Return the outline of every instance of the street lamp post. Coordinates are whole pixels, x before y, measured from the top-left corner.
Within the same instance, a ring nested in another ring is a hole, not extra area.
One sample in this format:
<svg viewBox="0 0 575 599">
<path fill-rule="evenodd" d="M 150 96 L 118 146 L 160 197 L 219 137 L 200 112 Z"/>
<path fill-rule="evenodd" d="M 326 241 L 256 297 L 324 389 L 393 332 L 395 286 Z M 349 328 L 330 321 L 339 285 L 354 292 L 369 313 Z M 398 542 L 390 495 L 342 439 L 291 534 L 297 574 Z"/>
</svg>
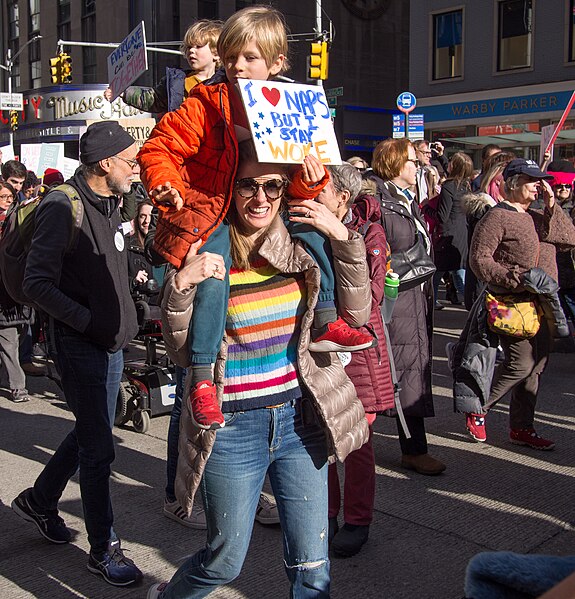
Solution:
<svg viewBox="0 0 575 599">
<path fill-rule="evenodd" d="M 0 64 L 0 67 L 8 72 L 8 92 L 11 96 L 12 92 L 12 70 L 15 60 L 26 47 L 33 42 L 40 40 L 42 36 L 38 34 L 33 37 L 24 44 L 12 58 L 11 51 L 8 47 L 6 55 L 6 64 L 4 65 Z M 13 150 L 13 133 L 11 128 L 9 128 L 9 139 L 10 145 Z"/>
</svg>

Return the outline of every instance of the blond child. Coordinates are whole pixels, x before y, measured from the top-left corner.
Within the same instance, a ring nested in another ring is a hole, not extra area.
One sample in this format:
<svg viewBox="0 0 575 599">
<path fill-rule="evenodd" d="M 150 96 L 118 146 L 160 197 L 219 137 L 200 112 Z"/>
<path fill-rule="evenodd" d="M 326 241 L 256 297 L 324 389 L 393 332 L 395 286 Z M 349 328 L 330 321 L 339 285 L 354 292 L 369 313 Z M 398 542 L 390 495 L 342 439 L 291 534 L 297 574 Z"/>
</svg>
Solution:
<svg viewBox="0 0 575 599">
<path fill-rule="evenodd" d="M 125 103 L 146 112 L 161 113 L 176 110 L 195 86 L 213 76 L 216 71 L 221 65 L 217 52 L 217 42 L 223 23 L 215 20 L 199 20 L 188 27 L 179 49 L 188 62 L 189 69 L 184 70 L 179 68 L 167 67 L 166 74 L 155 87 L 130 86 L 120 95 Z M 104 93 L 104 97 L 110 102 L 112 96 L 112 91 L 109 87 Z"/>
</svg>

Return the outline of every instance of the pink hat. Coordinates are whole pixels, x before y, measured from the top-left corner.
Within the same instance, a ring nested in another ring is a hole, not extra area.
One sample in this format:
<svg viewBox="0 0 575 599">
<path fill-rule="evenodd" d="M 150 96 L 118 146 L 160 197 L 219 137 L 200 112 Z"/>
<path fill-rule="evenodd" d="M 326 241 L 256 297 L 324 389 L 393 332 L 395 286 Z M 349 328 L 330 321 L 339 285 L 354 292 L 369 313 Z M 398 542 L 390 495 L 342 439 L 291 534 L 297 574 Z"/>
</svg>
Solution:
<svg viewBox="0 0 575 599">
<path fill-rule="evenodd" d="M 559 184 L 565 184 L 572 185 L 575 178 L 575 173 L 571 172 L 547 171 L 547 174 L 553 176 L 553 180 L 549 182 L 551 186 Z"/>
<path fill-rule="evenodd" d="M 49 187 L 60 184 L 64 183 L 64 178 L 61 172 L 56 169 L 51 168 L 47 168 L 44 172 L 43 177 L 43 184 Z"/>
</svg>

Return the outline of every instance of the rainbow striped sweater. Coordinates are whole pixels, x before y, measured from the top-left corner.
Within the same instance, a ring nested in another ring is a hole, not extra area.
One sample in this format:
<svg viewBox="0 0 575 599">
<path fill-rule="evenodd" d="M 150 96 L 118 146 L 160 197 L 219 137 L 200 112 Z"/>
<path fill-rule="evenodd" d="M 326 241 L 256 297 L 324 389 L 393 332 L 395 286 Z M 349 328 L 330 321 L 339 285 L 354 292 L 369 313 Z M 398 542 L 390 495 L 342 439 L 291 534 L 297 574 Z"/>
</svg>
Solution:
<svg viewBox="0 0 575 599">
<path fill-rule="evenodd" d="M 302 316 L 306 308 L 306 290 L 303 275 L 285 274 L 280 272 L 266 261 L 260 260 L 252 265 L 250 270 L 230 269 L 230 295 L 226 323 L 226 333 L 228 340 L 228 357 L 226 361 L 222 411 L 227 412 L 247 410 L 278 404 L 302 397 L 297 372 L 297 348 Z"/>
</svg>

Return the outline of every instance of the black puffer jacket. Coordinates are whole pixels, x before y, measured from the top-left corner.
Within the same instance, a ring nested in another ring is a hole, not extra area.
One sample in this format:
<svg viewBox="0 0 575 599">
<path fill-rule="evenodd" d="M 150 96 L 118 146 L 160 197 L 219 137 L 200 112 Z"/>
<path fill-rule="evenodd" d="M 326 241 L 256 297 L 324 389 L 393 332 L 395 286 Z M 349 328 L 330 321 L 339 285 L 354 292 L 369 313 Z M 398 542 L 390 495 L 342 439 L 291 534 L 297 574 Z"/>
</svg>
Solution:
<svg viewBox="0 0 575 599">
<path fill-rule="evenodd" d="M 431 382 L 433 313 L 433 292 L 431 284 L 427 282 L 422 288 L 419 286 L 400 292 L 394 308 L 393 317 L 388 329 L 400 388 L 400 402 L 406 416 L 425 417 L 434 416 L 433 398 Z M 417 229 L 409 215 L 407 201 L 391 183 L 386 183 L 382 196 L 382 222 L 391 251 L 392 257 L 394 252 L 407 250 L 413 245 Z M 427 225 L 415 204 L 414 211 L 425 229 Z"/>
</svg>

